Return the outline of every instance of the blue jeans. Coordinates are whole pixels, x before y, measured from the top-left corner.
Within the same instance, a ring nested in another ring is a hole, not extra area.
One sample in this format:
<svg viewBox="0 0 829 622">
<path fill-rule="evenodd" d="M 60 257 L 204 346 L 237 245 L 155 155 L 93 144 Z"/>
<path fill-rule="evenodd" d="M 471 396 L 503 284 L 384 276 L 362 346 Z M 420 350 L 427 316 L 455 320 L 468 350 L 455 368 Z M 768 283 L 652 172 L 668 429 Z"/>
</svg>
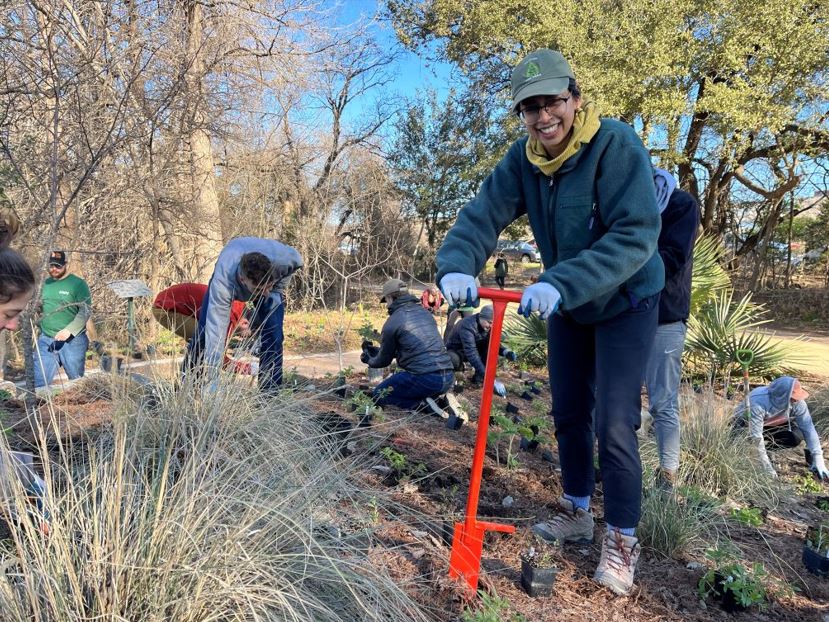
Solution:
<svg viewBox="0 0 829 622">
<path fill-rule="evenodd" d="M 34 368 L 35 387 L 49 386 L 58 370 L 62 366 L 69 380 L 84 377 L 85 368 L 86 352 L 88 348 L 89 341 L 85 332 L 76 336 L 55 352 L 49 352 L 48 348 L 56 340 L 42 333 L 37 340 L 34 358 Z"/>
<path fill-rule="evenodd" d="M 556 429 L 564 494 L 575 497 L 591 497 L 595 486 L 593 458 L 594 439 L 598 438 L 599 461 L 602 472 L 606 522 L 618 528 L 635 528 L 640 518 L 642 475 L 636 431 L 640 424 L 641 384 L 657 325 L 659 295 L 641 300 L 638 306 L 601 323 L 582 325 L 566 315 L 553 315 L 548 322 L 548 364 L 553 402 L 552 413 Z"/>
<path fill-rule="evenodd" d="M 272 293 L 268 297 L 259 299 L 254 309 L 250 324 L 252 333 L 259 333 L 260 342 L 258 383 L 260 390 L 267 392 L 275 391 L 282 384 L 283 372 L 283 344 L 284 340 L 283 325 L 285 309 L 280 296 Z M 198 365 L 202 359 L 205 341 L 204 327 L 209 310 L 208 293 L 203 301 L 200 311 L 196 334 L 190 342 L 184 364 L 185 371 Z"/>
<path fill-rule="evenodd" d="M 454 385 L 454 373 L 450 370 L 418 375 L 403 371 L 397 372 L 379 384 L 374 390 L 373 395 L 377 404 L 381 406 L 390 405 L 405 409 L 415 409 L 426 397 L 436 397 L 448 391 Z M 392 389 L 386 394 L 379 398 L 384 389 Z"/>
<path fill-rule="evenodd" d="M 645 382 L 649 398 L 649 411 L 653 419 L 661 469 L 676 472 L 679 466 L 680 450 L 679 390 L 681 378 L 681 362 L 687 327 L 683 321 L 658 325 L 652 349 L 646 369 Z"/>
</svg>

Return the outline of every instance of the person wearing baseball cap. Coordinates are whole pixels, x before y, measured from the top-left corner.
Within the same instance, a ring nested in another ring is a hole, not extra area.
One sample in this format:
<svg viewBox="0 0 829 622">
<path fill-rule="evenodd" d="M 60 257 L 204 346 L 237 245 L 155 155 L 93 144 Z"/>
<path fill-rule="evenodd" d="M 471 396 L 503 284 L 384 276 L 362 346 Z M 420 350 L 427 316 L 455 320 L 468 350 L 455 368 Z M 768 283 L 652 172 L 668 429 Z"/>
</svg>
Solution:
<svg viewBox="0 0 829 622">
<path fill-rule="evenodd" d="M 749 395 L 750 414 L 746 416 L 745 404 L 741 403 L 733 411 L 735 423 L 738 428 L 748 426 L 751 439 L 756 448 L 759 461 L 765 472 L 772 477 L 778 476 L 768 456 L 767 450 L 797 447 L 804 441 L 806 446 L 804 450 L 806 461 L 813 473 L 821 480 L 829 479 L 829 471 L 826 466 L 820 440 L 806 402 L 809 394 L 802 386 L 798 379 L 790 376 L 781 376 L 765 386 L 754 388 Z"/>
<path fill-rule="evenodd" d="M 389 279 L 382 287 L 380 300 L 387 305 L 389 317 L 382 328 L 379 347 L 364 341 L 361 361 L 371 368 L 386 368 L 395 359 L 400 370 L 381 382 L 374 390 L 373 397 L 378 405 L 391 405 L 410 410 L 417 409 L 423 403 L 438 414 L 442 414 L 442 410 L 435 401 L 449 390 L 454 384 L 452 365 L 432 314 L 421 306 L 419 299 L 410 293 L 407 284 L 399 279 Z"/>
<path fill-rule="evenodd" d="M 84 279 L 68 272 L 68 258 L 66 252 L 61 250 L 54 250 L 50 253 L 47 269 L 49 276 L 44 282 L 42 290 L 42 314 L 40 322 L 40 334 L 36 344 L 35 367 L 34 374 L 36 387 L 48 386 L 52 381 L 59 368 L 63 367 L 68 379 L 82 378 L 85 373 L 86 352 L 90 343 L 85 329 L 91 314 L 91 297 L 88 285 Z"/>
<path fill-rule="evenodd" d="M 475 371 L 472 381 L 473 385 L 483 382 L 491 330 L 494 314 L 493 307 L 489 305 L 483 307 L 479 313 L 466 317 L 459 322 L 447 341 L 447 347 L 455 372 L 462 371 L 467 361 Z M 499 343 L 499 355 L 504 357 L 511 361 L 517 361 L 517 355 Z M 506 387 L 502 382 L 496 379 L 494 385 L 495 394 L 506 396 Z"/>
<path fill-rule="evenodd" d="M 630 124 L 601 117 L 596 105 L 583 96 L 572 67 L 560 51 L 541 49 L 529 53 L 514 67 L 511 76 L 512 111 L 525 126 L 527 135 L 515 141 L 481 186 L 476 196 L 461 210 L 437 254 L 437 280 L 449 305 L 474 303 L 478 295 L 474 279 L 494 251 L 501 232 L 516 219 L 526 214 L 545 268 L 536 282 L 524 288 L 519 308 L 521 315 L 537 314 L 547 322 L 549 374 L 554 401 L 552 407 L 561 464 L 563 494 L 558 514 L 532 528 L 537 535 L 551 541 L 593 541 L 594 520 L 590 505 L 595 486 L 593 449 L 596 436 L 603 482 L 604 514 L 607 527 L 602 539 L 602 554 L 593 579 L 618 594 L 627 594 L 632 587 L 641 548 L 634 532 L 641 515 L 642 472 L 637 437 L 641 409 L 640 386 L 657 327 L 659 298 L 666 274 L 656 246 L 661 226 L 650 155 Z"/>
</svg>

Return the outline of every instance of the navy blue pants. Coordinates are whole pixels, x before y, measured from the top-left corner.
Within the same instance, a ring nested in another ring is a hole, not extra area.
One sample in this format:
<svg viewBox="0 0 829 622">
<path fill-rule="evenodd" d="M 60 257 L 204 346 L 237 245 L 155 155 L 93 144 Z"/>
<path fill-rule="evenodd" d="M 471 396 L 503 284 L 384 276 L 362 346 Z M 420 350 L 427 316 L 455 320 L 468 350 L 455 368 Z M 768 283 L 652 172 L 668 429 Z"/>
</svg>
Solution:
<svg viewBox="0 0 829 622">
<path fill-rule="evenodd" d="M 283 337 L 284 305 L 279 294 L 272 294 L 257 300 L 250 323 L 252 333 L 260 333 L 260 344 L 258 382 L 260 390 L 267 392 L 276 390 L 282 384 L 283 370 Z M 203 301 L 199 314 L 196 334 L 188 345 L 188 351 L 185 361 L 185 370 L 198 365 L 202 358 L 205 341 L 204 327 L 209 309 L 208 297 L 209 290 Z"/>
<path fill-rule="evenodd" d="M 601 323 L 587 325 L 579 324 L 567 316 L 553 315 L 548 322 L 548 364 L 553 402 L 552 412 L 559 449 L 564 493 L 576 497 L 590 496 L 594 492 L 595 478 L 593 459 L 594 438 L 598 438 L 599 462 L 602 474 L 606 522 L 617 528 L 635 528 L 640 520 L 642 472 L 636 431 L 640 425 L 642 382 L 657 326 L 659 295 L 640 301 L 638 306 Z M 592 414 L 595 407 L 595 430 Z"/>
<path fill-rule="evenodd" d="M 381 406 L 391 405 L 406 409 L 415 409 L 426 397 L 436 397 L 445 393 L 454 385 L 454 373 L 450 370 L 427 374 L 414 374 L 404 371 L 397 372 L 379 384 L 374 390 L 373 395 L 377 404 Z M 390 389 L 385 395 L 381 395 L 385 389 Z"/>
</svg>

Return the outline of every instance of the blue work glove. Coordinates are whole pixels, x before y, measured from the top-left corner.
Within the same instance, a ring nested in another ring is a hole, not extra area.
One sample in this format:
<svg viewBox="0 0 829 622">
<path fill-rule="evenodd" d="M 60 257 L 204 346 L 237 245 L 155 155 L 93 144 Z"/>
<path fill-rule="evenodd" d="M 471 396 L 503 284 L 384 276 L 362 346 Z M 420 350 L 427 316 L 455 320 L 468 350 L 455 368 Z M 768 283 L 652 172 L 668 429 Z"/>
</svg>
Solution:
<svg viewBox="0 0 829 622">
<path fill-rule="evenodd" d="M 555 287 L 545 282 L 538 282 L 526 288 L 523 293 L 518 309 L 518 313 L 526 318 L 530 316 L 533 312 L 538 312 L 541 319 L 546 319 L 556 311 L 561 301 L 561 295 Z"/>
<path fill-rule="evenodd" d="M 502 397 L 506 397 L 507 393 L 505 385 L 503 383 L 496 379 L 493 386 L 494 392 L 498 395 Z"/>
<path fill-rule="evenodd" d="M 509 350 L 504 353 L 504 357 L 508 360 L 512 362 L 518 361 L 517 360 L 518 356 L 517 355 L 514 351 Z"/>
<path fill-rule="evenodd" d="M 819 479 L 824 480 L 829 479 L 829 472 L 825 464 L 823 455 L 819 453 L 815 453 L 812 458 L 812 463 L 810 467 L 811 470 Z"/>
<path fill-rule="evenodd" d="M 441 280 L 439 284 L 441 290 L 445 298 L 450 306 L 460 306 L 464 305 L 477 306 L 478 302 L 478 297 L 477 288 L 474 277 L 461 273 L 453 272 L 445 275 Z"/>
</svg>

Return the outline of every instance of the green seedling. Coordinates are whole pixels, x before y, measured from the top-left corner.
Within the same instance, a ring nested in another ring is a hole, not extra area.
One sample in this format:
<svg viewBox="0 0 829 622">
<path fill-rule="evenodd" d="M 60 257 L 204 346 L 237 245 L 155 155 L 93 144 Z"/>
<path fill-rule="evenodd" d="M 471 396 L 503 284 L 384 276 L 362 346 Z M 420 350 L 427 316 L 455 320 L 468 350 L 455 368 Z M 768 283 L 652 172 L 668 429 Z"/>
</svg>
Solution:
<svg viewBox="0 0 829 622">
<path fill-rule="evenodd" d="M 807 530 L 806 541 L 807 546 L 820 555 L 829 557 L 829 522 L 825 522 L 815 527 L 811 527 Z"/>
<path fill-rule="evenodd" d="M 757 606 L 762 607 L 767 599 L 767 592 L 765 582 L 769 575 L 762 563 L 753 563 L 749 569 L 740 562 L 735 560 L 732 552 L 726 549 L 718 548 L 706 552 L 706 556 L 714 562 L 714 567 L 708 570 L 699 581 L 698 590 L 701 598 L 705 598 L 713 593 L 722 593 L 731 592 L 736 603 L 743 607 Z"/>
<path fill-rule="evenodd" d="M 521 433 L 521 427 L 511 419 L 501 414 L 497 413 L 492 416 L 491 421 L 497 428 L 491 427 L 487 435 L 488 442 L 494 447 L 496 455 L 496 461 L 500 464 L 500 441 L 506 439 L 507 441 L 507 452 L 505 458 L 505 462 L 508 468 L 512 469 L 518 466 L 518 461 L 516 457 L 513 453 L 513 445 L 516 439 Z"/>
<path fill-rule="evenodd" d="M 526 622 L 526 618 L 519 614 L 514 614 L 509 611 L 511 607 L 509 601 L 500 597 L 495 594 L 490 594 L 484 591 L 479 591 L 480 598 L 478 604 L 475 608 L 466 608 L 463 613 L 461 618 L 463 622 Z"/>
<path fill-rule="evenodd" d="M 816 506 L 821 510 L 827 512 L 829 512 L 829 500 L 823 499 L 817 501 Z"/>
<path fill-rule="evenodd" d="M 383 447 L 380 451 L 381 455 L 386 459 L 390 466 L 398 475 L 402 475 L 407 469 L 407 461 L 405 455 L 389 447 Z"/>
<path fill-rule="evenodd" d="M 4 389 L 0 389 L 0 401 L 6 401 L 12 399 L 12 394 L 8 391 Z"/>
<path fill-rule="evenodd" d="M 794 481 L 796 490 L 800 495 L 814 494 L 822 492 L 822 486 L 812 475 L 803 475 L 796 477 Z"/>
<path fill-rule="evenodd" d="M 356 329 L 357 334 L 361 337 L 366 341 L 380 341 L 380 334 L 366 318 L 360 328 Z"/>
<path fill-rule="evenodd" d="M 761 511 L 759 508 L 733 508 L 730 513 L 731 518 L 745 525 L 753 527 L 760 527 L 763 523 L 763 519 Z"/>
<path fill-rule="evenodd" d="M 407 460 L 406 456 L 390 447 L 383 447 L 380 451 L 381 455 L 384 457 L 396 474 L 399 481 L 406 481 L 423 477 L 427 474 L 428 470 L 425 464 L 419 463 L 413 465 Z"/>
</svg>

